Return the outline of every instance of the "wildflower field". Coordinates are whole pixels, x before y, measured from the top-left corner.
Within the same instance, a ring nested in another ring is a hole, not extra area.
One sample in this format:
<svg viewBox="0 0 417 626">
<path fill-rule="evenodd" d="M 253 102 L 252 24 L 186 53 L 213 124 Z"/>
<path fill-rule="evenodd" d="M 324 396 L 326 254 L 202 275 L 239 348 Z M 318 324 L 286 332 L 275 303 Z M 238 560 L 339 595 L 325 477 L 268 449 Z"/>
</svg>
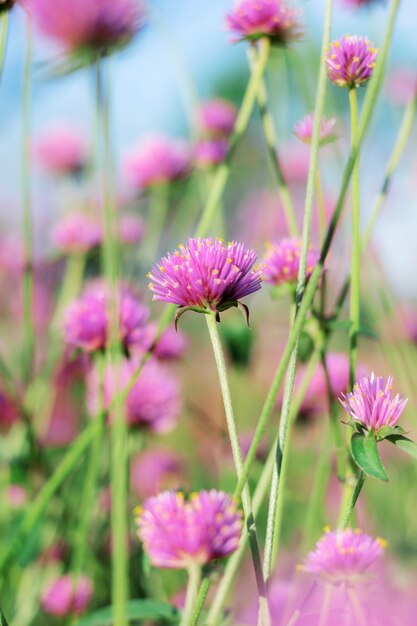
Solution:
<svg viewBox="0 0 417 626">
<path fill-rule="evenodd" d="M 415 254 L 417 242 L 417 9 L 413 0 L 37 0 L 0 0 L 0 291 L 0 626 L 197 626 L 415 626 L 417 619 L 417 294 Z"/>
</svg>

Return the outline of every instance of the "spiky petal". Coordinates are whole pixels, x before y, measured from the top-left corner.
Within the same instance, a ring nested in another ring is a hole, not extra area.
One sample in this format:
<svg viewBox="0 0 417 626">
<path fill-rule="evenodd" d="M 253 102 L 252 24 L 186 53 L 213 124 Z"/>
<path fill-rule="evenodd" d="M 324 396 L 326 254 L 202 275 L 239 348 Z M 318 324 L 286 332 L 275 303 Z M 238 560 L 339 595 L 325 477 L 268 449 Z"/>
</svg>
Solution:
<svg viewBox="0 0 417 626">
<path fill-rule="evenodd" d="M 246 39 L 251 40 L 255 40 L 265 37 L 269 37 L 273 43 L 281 45 L 287 45 L 300 37 L 300 33 L 299 12 L 291 7 L 283 0 L 238 0 L 234 9 L 227 15 L 226 20 L 227 28 L 233 32 L 236 36 L 237 41 Z"/>
<path fill-rule="evenodd" d="M 329 79 L 338 86 L 350 88 L 357 87 L 364 85 L 371 77 L 375 66 L 375 62 L 378 54 L 378 50 L 372 46 L 367 38 L 355 35 L 346 35 L 340 39 L 332 42 L 326 52 L 325 61 L 327 65 L 328 75 Z"/>
<path fill-rule="evenodd" d="M 314 124 L 314 113 L 310 113 L 294 125 L 293 130 L 294 135 L 301 141 L 307 144 L 311 144 Z M 321 146 L 337 139 L 337 134 L 335 131 L 336 119 L 334 118 L 327 119 L 323 118 L 320 124 L 320 137 L 319 142 Z"/>
</svg>

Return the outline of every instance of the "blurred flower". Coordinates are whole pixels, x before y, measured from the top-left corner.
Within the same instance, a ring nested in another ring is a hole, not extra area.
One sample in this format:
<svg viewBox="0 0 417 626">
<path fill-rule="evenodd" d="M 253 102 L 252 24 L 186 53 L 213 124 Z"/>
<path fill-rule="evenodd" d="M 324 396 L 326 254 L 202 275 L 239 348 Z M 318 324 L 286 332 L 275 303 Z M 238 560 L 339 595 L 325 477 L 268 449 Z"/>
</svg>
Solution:
<svg viewBox="0 0 417 626">
<path fill-rule="evenodd" d="M 398 394 L 393 397 L 392 392 L 393 379 L 390 375 L 386 380 L 382 377 L 378 377 L 372 372 L 370 377 L 366 377 L 360 378 L 354 387 L 353 391 L 345 396 L 343 393 L 339 399 L 341 403 L 348 412 L 353 420 L 359 423 L 367 430 L 372 430 L 376 432 L 384 426 L 390 426 L 394 427 L 397 423 L 407 403 L 407 399 Z"/>
<path fill-rule="evenodd" d="M 398 68 L 390 73 L 387 77 L 387 82 L 386 95 L 395 105 L 403 105 L 409 102 L 417 93 L 417 75 L 415 70 L 408 68 Z"/>
<path fill-rule="evenodd" d="M 338 86 L 351 88 L 360 86 L 364 84 L 371 78 L 373 70 L 375 66 L 375 61 L 378 54 L 378 50 L 372 47 L 368 39 L 355 35 L 346 35 L 346 36 L 332 42 L 326 52 L 326 61 L 329 79 Z"/>
<path fill-rule="evenodd" d="M 145 351 L 152 349 L 152 354 L 156 359 L 163 360 L 171 360 L 180 359 L 183 355 L 187 347 L 187 341 L 184 335 L 180 330 L 176 331 L 171 327 L 169 327 L 163 331 L 154 348 L 153 345 L 157 335 L 158 328 L 157 324 L 151 322 L 145 327 L 141 343 L 141 348 Z"/>
<path fill-rule="evenodd" d="M 23 0 L 40 31 L 59 42 L 65 48 L 71 52 L 89 53 L 90 55 L 100 53 L 105 54 L 115 47 L 120 47 L 128 43 L 144 23 L 144 6 L 140 0 L 71 0 L 71 4 L 66 0 Z"/>
<path fill-rule="evenodd" d="M 27 491 L 22 485 L 16 484 L 12 484 L 7 487 L 7 491 L 6 495 L 9 506 L 14 509 L 18 509 L 22 508 L 26 504 L 28 497 Z"/>
<path fill-rule="evenodd" d="M 182 477 L 183 471 L 183 465 L 181 457 L 173 451 L 161 449 L 149 449 L 132 459 L 130 470 L 130 476 L 131 488 L 140 499 L 144 500 L 156 494 L 165 489 L 178 489 L 183 483 Z"/>
<path fill-rule="evenodd" d="M 119 222 L 120 230 L 120 239 L 123 244 L 130 245 L 135 245 L 141 242 L 143 238 L 144 232 L 144 225 L 143 221 L 140 217 L 133 215 L 125 215 L 121 217 Z"/>
<path fill-rule="evenodd" d="M 158 184 L 171 182 L 186 177 L 190 170 L 190 151 L 184 142 L 161 136 L 154 136 L 144 140 L 127 154 L 124 161 L 124 172 L 127 180 L 133 189 L 140 191 Z"/>
<path fill-rule="evenodd" d="M 186 247 L 181 244 L 174 254 L 170 253 L 154 266 L 148 276 L 151 280 L 149 287 L 153 293 L 153 299 L 176 304 L 182 307 L 196 307 L 205 310 L 220 311 L 235 305 L 240 299 L 260 289 L 262 269 L 252 269 L 257 259 L 256 251 L 245 248 L 243 243 L 229 242 L 226 247 L 221 239 L 201 238 L 196 239 L 190 238 Z"/>
<path fill-rule="evenodd" d="M 221 138 L 219 139 L 204 139 L 199 141 L 194 147 L 193 157 L 196 167 L 203 169 L 213 167 L 223 162 L 226 158 L 228 153 L 229 145 L 227 140 Z"/>
<path fill-rule="evenodd" d="M 64 324 L 65 340 L 68 344 L 89 352 L 105 349 L 108 338 L 109 324 L 110 294 L 108 289 L 104 283 L 96 283 L 86 289 L 79 299 L 75 300 L 66 310 Z M 148 319 L 149 313 L 148 308 L 134 297 L 125 287 L 119 287 L 116 297 L 118 301 L 120 340 L 126 349 L 139 342 L 145 325 Z"/>
<path fill-rule="evenodd" d="M 343 530 L 329 531 L 318 541 L 314 550 L 308 554 L 302 566 L 303 570 L 317 576 L 334 585 L 342 584 L 353 585 L 362 582 L 368 578 L 383 552 L 386 543 L 379 538 L 375 539 L 357 529 L 348 528 Z"/>
<path fill-rule="evenodd" d="M 56 247 L 64 254 L 77 254 L 86 253 L 101 243 L 102 235 L 102 231 L 100 223 L 96 220 L 82 213 L 74 213 L 65 216 L 61 219 L 52 231 L 52 239 Z"/>
<path fill-rule="evenodd" d="M 218 99 L 213 99 L 203 104 L 199 113 L 199 122 L 200 128 L 203 134 L 209 137 L 228 137 L 233 131 L 235 122 L 237 115 L 237 111 L 233 104 L 224 100 Z"/>
<path fill-rule="evenodd" d="M 126 420 L 131 427 L 144 428 L 156 433 L 167 432 L 174 427 L 182 408 L 179 384 L 161 365 L 151 360 L 146 363 L 130 389 L 125 402 L 125 414 Z M 116 390 L 124 389 L 130 382 L 138 369 L 139 361 L 133 358 L 123 360 L 118 377 L 115 370 L 107 368 L 104 387 L 104 401 L 107 408 L 111 406 Z M 97 412 L 99 389 L 100 385 L 98 373 L 94 368 L 88 378 L 88 406 L 90 414 L 94 416 Z M 115 386 L 118 378 L 119 387 Z M 109 419 L 112 419 L 111 410 Z"/>
<path fill-rule="evenodd" d="M 343 1 L 346 5 L 358 7 L 364 6 L 368 6 L 372 4 L 374 4 L 378 2 L 382 2 L 385 0 L 343 0 Z"/>
<path fill-rule="evenodd" d="M 87 167 L 89 160 L 89 154 L 86 142 L 84 137 L 79 130 L 63 125 L 59 125 L 48 129 L 43 135 L 36 140 L 33 146 L 33 154 L 39 164 L 46 170 L 55 175 L 78 175 Z M 51 3 L 51 7 L 56 6 Z"/>
<path fill-rule="evenodd" d="M 274 44 L 283 45 L 287 45 L 300 37 L 299 11 L 293 9 L 289 7 L 285 0 L 238 0 L 233 11 L 228 14 L 226 18 L 226 22 L 227 28 L 237 35 L 237 40 L 255 40 L 265 37 L 269 37 Z"/>
<path fill-rule="evenodd" d="M 286 238 L 274 244 L 268 244 L 266 255 L 264 260 L 265 264 L 264 277 L 265 282 L 274 285 L 281 285 L 287 283 L 296 283 L 298 279 L 301 247 L 301 240 L 293 238 Z M 307 257 L 306 278 L 310 276 L 319 259 L 320 252 L 310 246 L 308 252 Z"/>
<path fill-rule="evenodd" d="M 314 113 L 310 113 L 305 117 L 294 125 L 293 130 L 294 135 L 303 143 L 310 144 L 312 139 L 314 122 Z M 324 145 L 337 139 L 337 135 L 335 131 L 336 119 L 334 118 L 327 119 L 323 118 L 320 125 L 320 137 L 319 144 Z"/>
<path fill-rule="evenodd" d="M 18 408 L 15 404 L 4 391 L 0 389 L 0 433 L 4 433 L 8 432 L 12 425 L 19 421 L 20 417 Z"/>
<path fill-rule="evenodd" d="M 226 557 L 237 549 L 242 528 L 242 515 L 232 497 L 220 491 L 211 490 L 191 494 L 190 499 L 185 498 L 184 493 L 166 491 L 146 501 L 143 508 L 139 510 L 137 520 L 139 536 L 153 565 L 157 567 L 179 569 L 186 568 L 192 562 L 203 565 L 213 560 Z"/>
<path fill-rule="evenodd" d="M 93 585 L 90 579 L 85 576 L 81 576 L 75 579 L 69 575 L 65 575 L 57 578 L 48 585 L 41 597 L 41 605 L 43 610 L 47 613 L 55 616 L 62 617 L 72 615 L 80 615 L 85 612 L 90 602 L 93 592 Z"/>
</svg>

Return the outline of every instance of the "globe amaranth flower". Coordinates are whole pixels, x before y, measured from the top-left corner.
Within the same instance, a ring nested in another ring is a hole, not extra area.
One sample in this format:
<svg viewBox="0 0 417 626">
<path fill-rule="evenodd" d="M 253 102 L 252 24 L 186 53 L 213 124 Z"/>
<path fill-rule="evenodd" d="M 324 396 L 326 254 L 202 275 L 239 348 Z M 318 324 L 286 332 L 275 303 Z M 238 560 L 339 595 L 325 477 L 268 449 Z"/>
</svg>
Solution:
<svg viewBox="0 0 417 626">
<path fill-rule="evenodd" d="M 220 99 L 214 99 L 204 103 L 201 108 L 199 114 L 199 123 L 200 129 L 203 135 L 211 138 L 220 137 L 228 137 L 233 131 L 237 115 L 237 111 L 234 105 L 227 101 Z"/>
<path fill-rule="evenodd" d="M 216 139 L 203 139 L 197 142 L 193 151 L 193 158 L 195 166 L 200 169 L 207 169 L 215 166 L 225 161 L 229 148 L 229 144 L 228 139 L 218 138 Z"/>
<path fill-rule="evenodd" d="M 246 248 L 243 243 L 229 242 L 226 246 L 221 239 L 201 238 L 190 238 L 186 246 L 182 245 L 172 254 L 170 253 L 154 266 L 148 276 L 151 280 L 149 287 L 153 293 L 153 299 L 176 304 L 184 311 L 190 308 L 202 312 L 219 312 L 238 305 L 240 299 L 260 289 L 262 278 L 262 269 L 253 269 L 257 256 L 255 251 Z"/>
<path fill-rule="evenodd" d="M 257 40 L 264 37 L 270 38 L 272 43 L 280 45 L 287 45 L 300 37 L 299 11 L 290 7 L 285 0 L 238 0 L 233 10 L 226 16 L 226 27 L 236 35 L 236 41 L 245 40 Z"/>
<path fill-rule="evenodd" d="M 52 0 L 24 0 L 26 5 L 36 25 L 42 33 L 55 40 L 70 52 L 106 53 L 113 48 L 122 46 L 128 43 L 142 26 L 144 22 L 144 7 L 141 0 L 70 0 Z"/>
<path fill-rule="evenodd" d="M 292 238 L 285 238 L 276 243 L 267 245 L 267 251 L 264 260 L 265 265 L 264 276 L 265 282 L 274 285 L 279 285 L 297 282 L 299 269 L 301 249 L 302 244 L 300 239 Z M 310 276 L 320 257 L 320 252 L 310 246 L 307 255 L 306 278 Z"/>
<path fill-rule="evenodd" d="M 42 595 L 41 600 L 41 605 L 44 612 L 59 617 L 80 615 L 85 612 L 90 602 L 93 592 L 93 585 L 90 579 L 85 576 L 79 576 L 76 579 L 69 575 L 65 575 L 57 578 L 48 585 Z"/>
<path fill-rule="evenodd" d="M 70 345 L 89 352 L 105 349 L 108 341 L 111 309 L 112 305 L 111 294 L 106 285 L 101 283 L 96 283 L 91 286 L 87 287 L 81 297 L 70 304 L 65 313 L 64 326 L 65 341 Z M 126 350 L 141 341 L 143 330 L 149 316 L 148 308 L 133 296 L 135 295 L 122 286 L 117 289 L 116 297 L 119 314 L 119 338 Z"/>
<path fill-rule="evenodd" d="M 178 489 L 183 486 L 183 477 L 184 471 L 183 462 L 180 456 L 175 451 L 159 448 L 147 449 L 139 455 L 133 458 L 130 467 L 130 481 L 131 487 L 135 494 L 141 499 L 146 499 L 157 494 L 164 489 Z"/>
<path fill-rule="evenodd" d="M 358 87 L 366 83 L 371 77 L 375 66 L 375 62 L 378 54 L 378 50 L 372 46 L 367 38 L 362 37 L 355 35 L 346 35 L 340 39 L 332 42 L 326 52 L 325 61 L 327 65 L 328 78 L 338 86 L 350 88 Z"/>
<path fill-rule="evenodd" d="M 131 427 L 142 428 L 156 433 L 167 432 L 174 427 L 182 409 L 180 389 L 178 382 L 166 369 L 153 360 L 149 360 L 143 367 L 129 391 L 125 403 L 125 417 L 127 422 Z M 135 358 L 123 360 L 119 371 L 108 367 L 106 371 L 104 385 L 104 400 L 105 408 L 109 409 L 110 422 L 113 417 L 111 407 L 116 391 L 120 391 L 130 384 L 138 369 L 139 361 Z M 91 415 L 97 414 L 100 385 L 98 372 L 93 368 L 88 378 L 88 407 Z"/>
<path fill-rule="evenodd" d="M 74 213 L 65 216 L 58 222 L 52 232 L 52 240 L 58 250 L 64 254 L 79 254 L 86 253 L 99 245 L 102 239 L 102 229 L 99 221 L 83 213 Z"/>
<path fill-rule="evenodd" d="M 310 113 L 305 117 L 294 125 L 293 130 L 294 135 L 301 141 L 307 144 L 311 144 L 313 134 L 314 120 L 314 113 Z M 319 144 L 324 145 L 337 139 L 337 134 L 335 131 L 336 119 L 334 118 L 327 119 L 323 118 L 320 124 L 320 133 Z"/>
<path fill-rule="evenodd" d="M 187 347 L 187 341 L 184 335 L 178 330 L 176 331 L 170 327 L 166 328 L 156 341 L 158 331 L 158 327 L 156 323 L 151 322 L 147 324 L 142 337 L 140 347 L 145 351 L 151 351 L 153 356 L 158 360 L 164 361 L 177 360 L 183 356 Z"/>
<path fill-rule="evenodd" d="M 226 557 L 237 549 L 242 529 L 242 515 L 232 497 L 221 491 L 212 490 L 193 493 L 188 500 L 182 492 L 166 491 L 146 501 L 143 508 L 138 510 L 137 522 L 139 536 L 152 563 L 155 567 L 178 569 L 186 568 L 192 563 L 203 565 L 213 560 Z"/>
<path fill-rule="evenodd" d="M 387 543 L 379 538 L 375 539 L 357 529 L 348 528 L 343 530 L 327 531 L 323 537 L 318 541 L 314 550 L 308 554 L 300 569 L 310 573 L 331 584 L 338 585 L 343 583 L 347 585 L 354 585 L 362 582 L 369 578 L 375 570 L 375 566 L 382 555 Z"/>
<path fill-rule="evenodd" d="M 34 142 L 32 151 L 35 159 L 40 166 L 45 170 L 55 175 L 78 175 L 84 171 L 89 163 L 90 156 L 88 146 L 85 138 L 79 129 L 73 128 L 64 124 L 60 124 L 52 127 L 46 131 Z"/>
<path fill-rule="evenodd" d="M 123 165 L 125 178 L 132 188 L 139 191 L 161 184 L 172 182 L 184 178 L 189 174 L 191 165 L 191 152 L 184 142 L 161 136 L 153 136 L 146 139 L 129 151 L 125 157 Z"/>
<path fill-rule="evenodd" d="M 363 377 L 358 380 L 354 387 L 353 391 L 345 396 L 343 393 L 339 399 L 341 403 L 351 416 L 352 420 L 356 422 L 366 429 L 376 432 L 385 426 L 395 427 L 407 403 L 407 399 L 398 394 L 392 395 L 393 379 L 390 375 L 386 380 L 382 377 L 378 377 L 372 372 L 370 377 Z"/>
</svg>

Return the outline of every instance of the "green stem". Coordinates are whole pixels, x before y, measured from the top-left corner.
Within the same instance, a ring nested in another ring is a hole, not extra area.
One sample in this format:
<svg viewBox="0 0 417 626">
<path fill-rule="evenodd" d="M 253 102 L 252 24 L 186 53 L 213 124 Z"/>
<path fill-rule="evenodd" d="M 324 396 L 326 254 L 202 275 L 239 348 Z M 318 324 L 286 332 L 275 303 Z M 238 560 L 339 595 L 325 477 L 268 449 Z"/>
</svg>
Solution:
<svg viewBox="0 0 417 626">
<path fill-rule="evenodd" d="M 361 249 L 360 226 L 360 199 L 359 176 L 359 152 L 355 163 L 352 175 L 352 248 L 351 271 L 350 322 L 350 349 L 349 353 L 350 363 L 350 385 L 352 389 L 355 381 L 357 358 L 357 344 L 360 321 L 360 269 Z M 358 130 L 358 108 L 356 87 L 349 89 L 349 96 L 351 120 L 351 145 L 354 146 L 356 141 Z"/>
<path fill-rule="evenodd" d="M 365 481 L 365 476 L 364 472 L 360 471 L 359 472 L 356 482 L 348 482 L 348 490 L 345 490 L 344 494 L 344 498 L 342 503 L 338 526 L 340 529 L 344 529 L 348 527 L 355 507 L 355 505 Z"/>
<path fill-rule="evenodd" d="M 6 50 L 7 43 L 8 29 L 8 11 L 3 11 L 0 17 L 0 81 L 2 76 L 4 66 Z"/>
<path fill-rule="evenodd" d="M 193 562 L 188 568 L 188 583 L 184 608 L 179 626 L 191 626 L 193 617 L 193 611 L 196 601 L 200 584 L 201 572 L 200 566 Z"/>
<path fill-rule="evenodd" d="M 316 188 L 317 206 L 318 214 L 319 232 L 320 242 L 323 241 L 326 229 L 326 217 L 324 201 L 319 162 L 317 163 L 316 178 Z"/>
<path fill-rule="evenodd" d="M 271 163 L 278 183 L 278 189 L 284 212 L 285 217 L 290 235 L 294 237 L 298 236 L 298 229 L 294 207 L 289 189 L 283 173 L 277 151 L 277 137 L 274 122 L 268 108 L 267 90 L 263 78 L 260 82 L 257 94 L 257 100 L 262 122 L 263 130 Z M 249 55 L 251 71 L 255 71 L 257 67 L 257 55 L 255 46 L 249 47 Z"/>
<path fill-rule="evenodd" d="M 301 328 L 295 336 L 294 345 L 289 358 L 278 436 L 276 447 L 276 463 L 273 474 L 270 494 L 266 535 L 263 571 L 265 580 L 268 581 L 274 564 L 274 537 L 277 530 L 277 521 L 283 513 L 278 507 L 279 491 L 281 487 L 285 490 L 285 483 L 280 481 L 282 465 L 288 438 L 292 399 L 298 351 L 298 339 Z M 323 116 L 327 81 L 325 61 L 321 60 L 317 88 L 309 172 L 307 184 L 305 203 L 302 243 L 296 295 L 296 319 L 298 315 L 298 310 L 303 301 L 306 284 L 306 271 L 312 216 L 314 194 L 320 137 L 320 124 Z M 322 60 L 330 38 L 332 9 L 332 0 L 326 0 L 321 56 Z M 280 508 L 284 505 L 284 493 L 280 499 Z M 294 322 L 293 333 L 297 326 Z"/>
<path fill-rule="evenodd" d="M 196 236 L 206 236 L 212 224 L 214 216 L 222 196 L 230 174 L 231 162 L 237 147 L 247 128 L 254 106 L 262 78 L 265 71 L 269 55 L 270 43 L 268 38 L 265 38 L 260 41 L 260 47 L 257 65 L 250 77 L 238 115 L 233 133 L 230 140 L 228 155 L 225 161 L 219 165 L 215 173 L 212 185 L 205 205 L 196 230 Z"/>
<path fill-rule="evenodd" d="M 207 576 L 205 576 L 201 584 L 197 597 L 193 611 L 191 621 L 191 626 L 197 626 L 199 621 L 200 615 L 205 603 L 210 586 L 210 578 Z"/>
<path fill-rule="evenodd" d="M 205 316 L 215 359 L 222 395 L 228 428 L 231 446 L 237 477 L 239 478 L 242 473 L 243 463 L 231 396 L 226 364 L 223 350 L 217 326 L 216 315 L 214 312 Z M 268 608 L 265 583 L 262 573 L 259 545 L 249 489 L 247 484 L 242 491 L 242 502 L 255 572 L 260 605 L 263 612 L 267 614 L 265 624 L 268 624 Z"/>
<path fill-rule="evenodd" d="M 148 215 L 147 226 L 147 236 L 144 248 L 144 262 L 152 264 L 158 255 L 161 238 L 166 221 L 169 203 L 169 184 L 163 183 L 154 187 L 151 191 L 151 198 Z"/>
</svg>

